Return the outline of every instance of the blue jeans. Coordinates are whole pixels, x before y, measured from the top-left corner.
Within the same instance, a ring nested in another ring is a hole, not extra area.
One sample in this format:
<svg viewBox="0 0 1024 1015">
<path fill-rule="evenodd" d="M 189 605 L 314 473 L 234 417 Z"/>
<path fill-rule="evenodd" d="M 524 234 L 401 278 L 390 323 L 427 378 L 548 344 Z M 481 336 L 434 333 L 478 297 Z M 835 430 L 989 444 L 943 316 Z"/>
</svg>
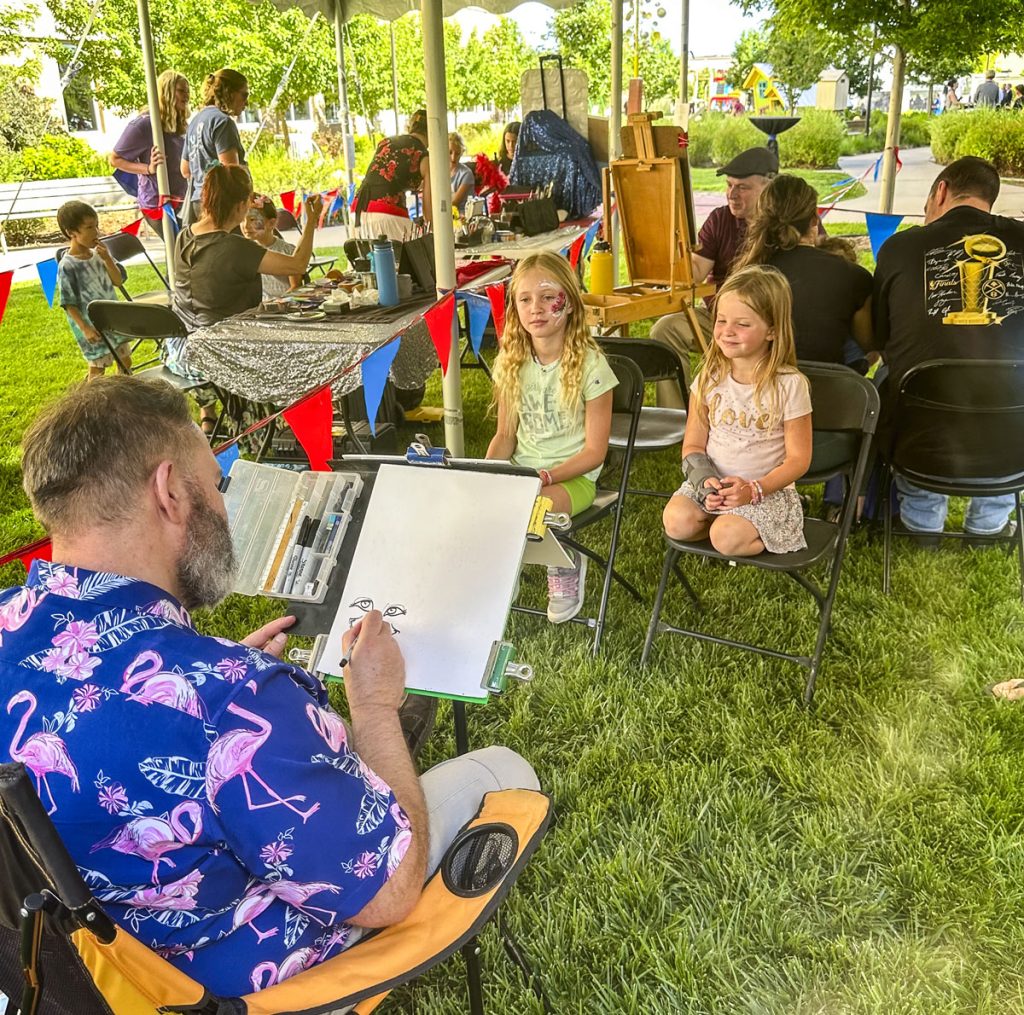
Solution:
<svg viewBox="0 0 1024 1015">
<path fill-rule="evenodd" d="M 900 516 L 906 528 L 921 532 L 937 533 L 943 531 L 948 509 L 948 496 L 923 490 L 897 475 L 895 480 L 900 502 Z M 965 531 L 978 535 L 991 535 L 1001 531 L 1015 505 L 1015 498 L 1013 494 L 970 498 L 965 512 L 964 523 Z"/>
</svg>

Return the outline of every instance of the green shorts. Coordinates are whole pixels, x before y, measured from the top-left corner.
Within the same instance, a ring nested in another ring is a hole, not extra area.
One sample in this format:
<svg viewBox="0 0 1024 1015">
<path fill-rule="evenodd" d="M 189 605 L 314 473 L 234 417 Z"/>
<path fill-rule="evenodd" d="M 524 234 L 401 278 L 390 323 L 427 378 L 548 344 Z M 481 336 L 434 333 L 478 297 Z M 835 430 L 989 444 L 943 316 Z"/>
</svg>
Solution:
<svg viewBox="0 0 1024 1015">
<path fill-rule="evenodd" d="M 571 505 L 571 515 L 575 516 L 590 506 L 594 501 L 596 494 L 596 483 L 587 476 L 583 475 L 557 484 L 563 487 L 569 496 Z"/>
</svg>

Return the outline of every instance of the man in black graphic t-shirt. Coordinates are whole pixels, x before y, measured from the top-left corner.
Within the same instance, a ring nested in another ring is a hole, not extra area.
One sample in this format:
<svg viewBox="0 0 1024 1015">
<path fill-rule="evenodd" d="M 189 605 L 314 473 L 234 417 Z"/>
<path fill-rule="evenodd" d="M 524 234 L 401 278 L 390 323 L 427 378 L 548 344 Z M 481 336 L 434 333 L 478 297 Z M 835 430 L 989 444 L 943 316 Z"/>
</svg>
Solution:
<svg viewBox="0 0 1024 1015">
<path fill-rule="evenodd" d="M 990 213 L 1001 186 L 997 171 L 987 160 L 967 156 L 948 165 L 935 180 L 925 204 L 925 226 L 894 234 L 879 250 L 873 290 L 874 342 L 881 351 L 890 373 L 883 387 L 883 419 L 891 412 L 902 376 L 912 367 L 927 360 L 946 358 L 979 359 L 1024 359 L 1024 223 Z M 923 491 L 898 479 L 903 525 L 921 532 L 941 532 L 945 521 L 947 498 Z M 973 499 L 965 517 L 965 529 L 981 535 L 1000 532 L 1014 503 L 1011 496 Z"/>
</svg>

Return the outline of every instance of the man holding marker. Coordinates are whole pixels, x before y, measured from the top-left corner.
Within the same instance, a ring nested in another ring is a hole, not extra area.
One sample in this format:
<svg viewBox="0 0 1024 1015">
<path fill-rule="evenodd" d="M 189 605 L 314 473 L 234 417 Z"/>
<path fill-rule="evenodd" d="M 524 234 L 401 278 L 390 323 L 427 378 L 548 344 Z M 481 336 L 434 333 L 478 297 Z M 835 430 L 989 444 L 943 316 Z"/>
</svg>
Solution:
<svg viewBox="0 0 1024 1015">
<path fill-rule="evenodd" d="M 25 762 L 59 833 L 79 866 L 90 873 L 109 915 L 215 993 L 232 996 L 252 990 L 254 968 L 306 948 L 316 963 L 354 943 L 363 928 L 387 926 L 408 915 L 455 833 L 476 813 L 485 792 L 510 787 L 538 788 L 536 776 L 522 757 L 498 746 L 450 760 L 418 777 L 400 722 L 405 672 L 401 652 L 380 612 L 371 610 L 343 640 L 350 725 L 333 712 L 318 679 L 281 660 L 292 616 L 271 621 L 239 643 L 199 633 L 188 611 L 218 603 L 232 588 L 234 560 L 216 462 L 179 392 L 160 381 L 112 375 L 73 390 L 41 413 L 24 438 L 23 483 L 37 517 L 52 537 L 52 562 L 35 561 L 24 586 L 0 592 L 0 743 L 10 744 L 6 759 Z M 189 920 L 167 919 L 169 912 L 188 910 Z"/>
</svg>

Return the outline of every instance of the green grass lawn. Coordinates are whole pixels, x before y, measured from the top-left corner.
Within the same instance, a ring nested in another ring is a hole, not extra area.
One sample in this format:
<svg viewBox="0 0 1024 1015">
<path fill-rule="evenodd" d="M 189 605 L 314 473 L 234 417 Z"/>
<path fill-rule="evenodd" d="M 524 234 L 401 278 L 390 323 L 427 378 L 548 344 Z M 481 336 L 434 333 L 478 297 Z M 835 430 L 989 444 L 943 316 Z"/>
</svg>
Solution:
<svg viewBox="0 0 1024 1015">
<path fill-rule="evenodd" d="M 1020 647 L 1024 626 L 1015 562 L 999 551 L 897 549 L 892 598 L 881 596 L 881 548 L 862 531 L 852 537 L 814 709 L 798 705 L 804 673 L 786 664 L 662 635 L 645 670 L 637 665 L 662 552 L 659 500 L 635 497 L 628 502 L 618 566 L 649 598 L 642 607 L 615 591 L 610 627 L 600 659 L 591 659 L 587 631 L 513 616 L 508 634 L 536 671 L 534 682 L 469 713 L 472 744 L 505 743 L 530 759 L 554 799 L 558 820 L 506 905 L 511 925 L 536 964 L 558 1015 L 629 1013 L 716 1015 L 1007 1015 L 1024 1012 L 1024 837 L 1024 719 L 1018 706 L 997 704 L 982 691 L 986 683 L 1024 674 Z M 15 286 L 0 333 L 0 548 L 11 548 L 39 535 L 21 491 L 17 441 L 37 409 L 83 375 L 83 364 L 59 311 L 48 309 L 37 284 Z M 791 582 L 747 569 L 689 565 L 687 571 L 706 599 L 705 628 L 807 650 L 817 629 L 809 598 Z M 455 1015 L 466 1010 L 461 961 L 456 958 L 392 997 L 381 1011 Z M 482 938 L 487 1011 L 526 1015 L 540 1010 L 489 929 Z M 269 601 L 234 598 L 198 619 L 204 629 L 237 637 L 278 611 Z M 491 433 L 484 374 L 472 369 L 464 374 L 467 448 L 479 455 Z M 671 491 L 681 479 L 676 452 L 642 457 L 635 484 Z M 455 751 L 445 712 L 424 761 L 435 764 Z M 665 620 L 693 621 L 678 589 L 666 600 Z M 539 605 L 544 577 L 527 573 L 523 594 Z M 0 571 L 0 586 L 20 581 L 20 566 Z M 435 376 L 427 400 L 439 404 L 439 381 Z M 428 525 L 426 507 L 409 506 Z M 133 285 L 151 284 L 136 268 Z"/>
</svg>

